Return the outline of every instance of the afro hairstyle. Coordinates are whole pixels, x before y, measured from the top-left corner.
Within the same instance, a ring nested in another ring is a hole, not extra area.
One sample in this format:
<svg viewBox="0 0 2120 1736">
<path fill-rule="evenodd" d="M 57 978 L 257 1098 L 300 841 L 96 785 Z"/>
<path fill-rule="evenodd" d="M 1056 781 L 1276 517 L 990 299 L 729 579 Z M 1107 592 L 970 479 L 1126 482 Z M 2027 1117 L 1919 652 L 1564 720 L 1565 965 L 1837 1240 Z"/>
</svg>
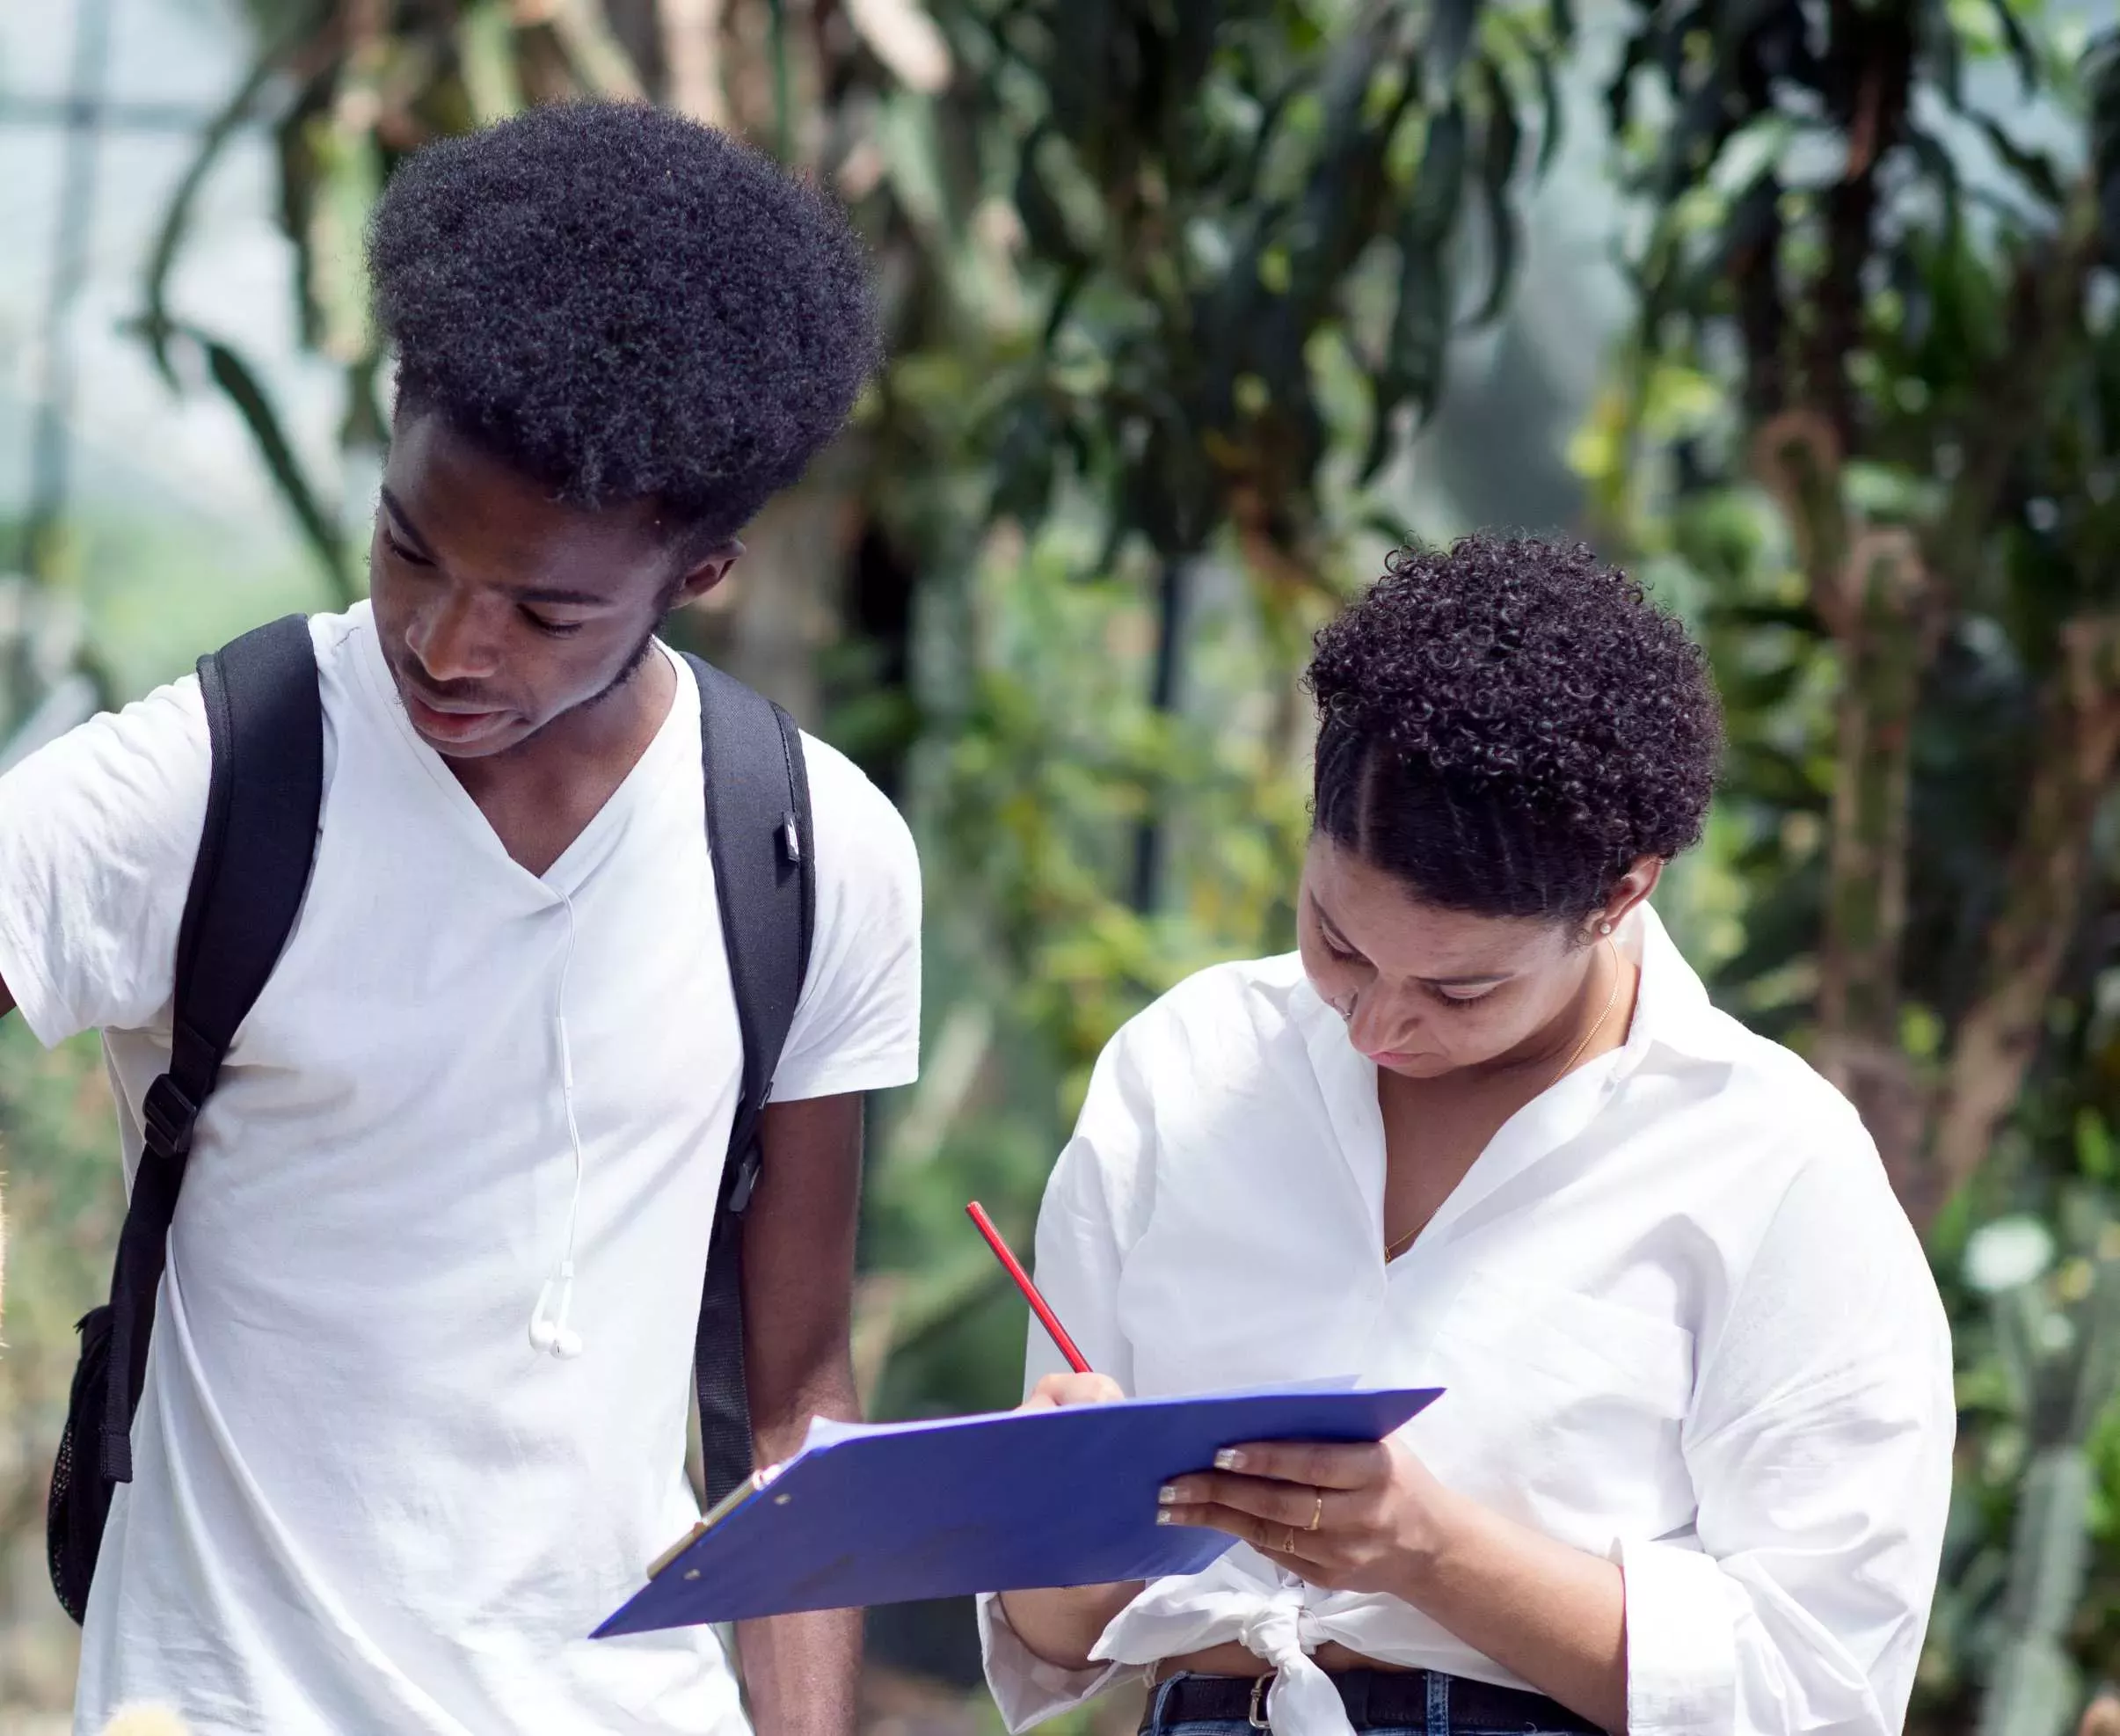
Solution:
<svg viewBox="0 0 2120 1736">
<path fill-rule="evenodd" d="M 378 321 L 397 351 L 399 405 L 434 414 L 569 505 L 588 508 L 651 500 L 707 538 L 732 537 L 838 433 L 880 358 L 867 254 L 836 203 L 747 145 L 685 118 L 637 104 L 579 103 L 549 106 L 419 151 L 390 180 L 374 217 L 368 252 Z"/>
</svg>

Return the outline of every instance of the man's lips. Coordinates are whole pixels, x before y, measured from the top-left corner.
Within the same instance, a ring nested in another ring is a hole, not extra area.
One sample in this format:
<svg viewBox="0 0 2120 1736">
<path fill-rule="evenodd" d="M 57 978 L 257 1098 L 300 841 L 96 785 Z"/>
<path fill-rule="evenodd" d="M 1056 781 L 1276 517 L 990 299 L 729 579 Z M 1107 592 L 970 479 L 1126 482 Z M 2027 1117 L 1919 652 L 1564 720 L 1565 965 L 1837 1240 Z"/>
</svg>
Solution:
<svg viewBox="0 0 2120 1736">
<path fill-rule="evenodd" d="M 433 738 L 455 741 L 470 739 L 486 732 L 503 713 L 496 709 L 445 705 L 422 698 L 414 689 L 402 689 L 401 693 L 410 718 L 420 733 Z"/>
</svg>

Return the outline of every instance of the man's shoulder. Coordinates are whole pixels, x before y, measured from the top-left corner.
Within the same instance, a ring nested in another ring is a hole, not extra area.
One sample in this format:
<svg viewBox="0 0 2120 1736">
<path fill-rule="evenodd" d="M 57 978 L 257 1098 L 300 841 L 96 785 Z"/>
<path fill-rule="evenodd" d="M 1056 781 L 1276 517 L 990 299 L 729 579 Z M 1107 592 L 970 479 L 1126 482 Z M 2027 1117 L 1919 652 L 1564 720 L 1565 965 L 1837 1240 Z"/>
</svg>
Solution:
<svg viewBox="0 0 2120 1736">
<path fill-rule="evenodd" d="M 821 874 L 837 866 L 905 868 L 917 873 L 910 830 L 901 813 L 885 792 L 844 752 L 805 731 L 801 738 Z"/>
</svg>

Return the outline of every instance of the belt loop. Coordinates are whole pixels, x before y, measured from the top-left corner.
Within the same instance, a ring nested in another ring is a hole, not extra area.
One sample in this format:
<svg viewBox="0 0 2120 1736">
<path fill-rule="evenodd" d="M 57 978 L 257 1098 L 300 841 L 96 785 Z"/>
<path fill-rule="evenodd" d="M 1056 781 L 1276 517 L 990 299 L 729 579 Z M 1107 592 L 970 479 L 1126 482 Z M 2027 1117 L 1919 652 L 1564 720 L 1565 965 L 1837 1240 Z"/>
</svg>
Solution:
<svg viewBox="0 0 2120 1736">
<path fill-rule="evenodd" d="M 1180 1677 L 1176 1674 L 1158 1685 L 1151 1674 L 1152 1692 L 1137 1736 L 1162 1736 L 1166 1728 L 1165 1717 L 1168 1703 Z"/>
<path fill-rule="evenodd" d="M 1450 1710 L 1450 1676 L 1445 1673 L 1432 1670 L 1426 1673 L 1427 1710 L 1426 1736 L 1451 1736 L 1452 1727 Z"/>
</svg>

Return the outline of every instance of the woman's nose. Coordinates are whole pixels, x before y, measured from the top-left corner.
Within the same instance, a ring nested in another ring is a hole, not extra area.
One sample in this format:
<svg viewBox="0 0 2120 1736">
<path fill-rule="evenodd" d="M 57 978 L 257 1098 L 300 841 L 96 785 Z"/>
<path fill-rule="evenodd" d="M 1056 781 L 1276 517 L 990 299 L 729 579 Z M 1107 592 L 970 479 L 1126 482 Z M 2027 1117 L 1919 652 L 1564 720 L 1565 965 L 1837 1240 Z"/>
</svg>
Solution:
<svg viewBox="0 0 2120 1736">
<path fill-rule="evenodd" d="M 1401 1052 L 1407 1047 L 1411 1024 L 1400 997 L 1374 982 L 1358 990 L 1347 1016 L 1351 1042 L 1364 1054 L 1373 1055 Z"/>
</svg>

